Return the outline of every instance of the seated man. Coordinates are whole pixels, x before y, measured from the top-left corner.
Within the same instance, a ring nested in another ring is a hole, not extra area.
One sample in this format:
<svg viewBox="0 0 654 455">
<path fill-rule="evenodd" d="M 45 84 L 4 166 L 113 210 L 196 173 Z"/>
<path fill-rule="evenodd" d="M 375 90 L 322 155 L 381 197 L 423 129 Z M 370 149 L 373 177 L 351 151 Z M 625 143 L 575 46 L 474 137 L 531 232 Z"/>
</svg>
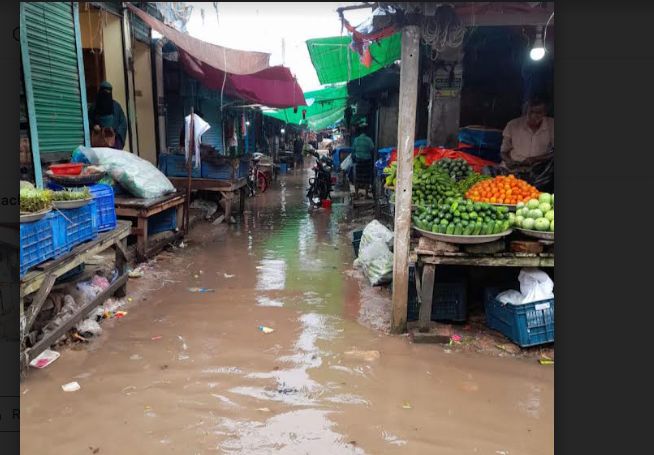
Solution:
<svg viewBox="0 0 654 455">
<path fill-rule="evenodd" d="M 553 163 L 554 119 L 546 116 L 547 106 L 543 100 L 533 97 L 528 103 L 526 115 L 510 121 L 504 129 L 501 150 L 502 163 L 499 167 L 486 171 L 492 174 L 513 174 L 542 190 L 549 188 L 552 180 Z"/>
</svg>

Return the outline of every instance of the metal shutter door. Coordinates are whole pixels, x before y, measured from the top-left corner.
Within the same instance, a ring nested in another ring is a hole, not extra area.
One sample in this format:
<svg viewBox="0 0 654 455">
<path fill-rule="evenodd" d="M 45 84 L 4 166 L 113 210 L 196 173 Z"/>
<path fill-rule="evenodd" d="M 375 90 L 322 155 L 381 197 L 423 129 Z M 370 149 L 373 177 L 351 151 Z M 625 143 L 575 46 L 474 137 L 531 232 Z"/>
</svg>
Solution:
<svg viewBox="0 0 654 455">
<path fill-rule="evenodd" d="M 32 148 L 36 147 L 41 155 L 59 152 L 70 153 L 79 145 L 88 144 L 88 127 L 86 111 L 86 96 L 83 77 L 80 49 L 76 33 L 77 9 L 72 3 L 60 2 L 21 3 L 21 42 L 30 124 L 32 131 Z"/>
</svg>

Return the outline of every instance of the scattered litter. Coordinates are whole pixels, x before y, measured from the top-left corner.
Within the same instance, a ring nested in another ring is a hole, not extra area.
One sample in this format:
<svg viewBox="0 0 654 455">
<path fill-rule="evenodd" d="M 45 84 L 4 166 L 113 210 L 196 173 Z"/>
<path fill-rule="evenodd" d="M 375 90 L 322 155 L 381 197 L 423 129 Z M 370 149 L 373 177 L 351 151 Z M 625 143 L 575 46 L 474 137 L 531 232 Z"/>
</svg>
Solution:
<svg viewBox="0 0 654 455">
<path fill-rule="evenodd" d="M 433 374 L 429 371 L 426 371 L 427 376 L 428 375 L 432 375 Z"/>
<path fill-rule="evenodd" d="M 119 319 L 124 317 L 128 314 L 127 311 L 118 311 L 114 313 L 114 318 L 118 318 Z"/>
<path fill-rule="evenodd" d="M 100 449 L 99 447 L 93 448 L 95 447 L 89 446 L 89 451 L 90 449 L 92 453 L 95 454 L 99 453 Z"/>
<path fill-rule="evenodd" d="M 89 341 L 88 339 L 80 335 L 80 334 L 76 332 L 72 334 L 72 337 L 77 340 L 86 343 L 90 342 Z"/>
<path fill-rule="evenodd" d="M 450 354 L 453 352 L 449 349 L 444 349 L 444 353 L 449 354 Z"/>
<path fill-rule="evenodd" d="M 199 275 L 195 274 L 194 277 L 195 279 L 199 279 Z"/>
<path fill-rule="evenodd" d="M 405 402 L 402 407 L 404 409 L 412 409 L 412 407 L 410 403 L 406 402 Z"/>
<path fill-rule="evenodd" d="M 154 336 L 150 339 L 153 341 L 156 341 L 161 339 L 164 337 L 160 336 Z"/>
<path fill-rule="evenodd" d="M 264 412 L 271 412 L 269 408 L 265 407 L 263 408 L 258 408 L 257 411 Z"/>
<path fill-rule="evenodd" d="M 139 268 L 132 270 L 128 273 L 129 278 L 140 278 L 144 276 L 144 274 L 143 270 L 139 267 Z"/>
<path fill-rule="evenodd" d="M 30 362 L 30 366 L 41 369 L 48 366 L 60 357 L 60 353 L 49 349 L 48 348 Z"/>
<path fill-rule="evenodd" d="M 130 356 L 130 360 L 141 360 L 144 358 L 138 354 L 134 354 Z"/>
<path fill-rule="evenodd" d="M 91 284 L 101 289 L 102 290 L 109 288 L 110 284 L 108 279 L 102 276 L 95 274 L 91 280 Z"/>
<path fill-rule="evenodd" d="M 218 225 L 222 223 L 224 220 L 224 215 L 220 215 L 212 224 L 214 225 Z"/>
<path fill-rule="evenodd" d="M 538 360 L 541 365 L 554 365 L 554 360 L 549 357 L 546 355 L 542 355 L 542 357 Z"/>
<path fill-rule="evenodd" d="M 204 273 L 203 270 L 200 270 L 199 273 L 201 275 Z"/>
<path fill-rule="evenodd" d="M 364 351 L 354 350 L 350 351 L 344 352 L 345 355 L 356 359 L 365 361 L 370 362 L 380 359 L 380 352 L 375 350 L 369 351 Z"/>
<path fill-rule="evenodd" d="M 127 395 L 131 395 L 135 392 L 130 392 L 138 389 L 134 386 L 127 386 L 121 390 L 121 392 Z"/>
<path fill-rule="evenodd" d="M 77 324 L 76 328 L 79 333 L 84 336 L 88 334 L 92 336 L 99 336 L 102 332 L 102 328 L 98 322 L 96 321 L 95 316 L 84 320 Z"/>
<path fill-rule="evenodd" d="M 187 350 L 187 344 L 186 344 L 184 339 L 183 337 L 178 335 L 178 339 L 182 342 L 182 348 L 183 350 Z"/>
<path fill-rule="evenodd" d="M 214 289 L 206 288 L 190 287 L 192 288 L 188 288 L 188 291 L 194 293 L 204 293 L 215 292 L 215 290 Z"/>
<path fill-rule="evenodd" d="M 224 277 L 228 279 L 231 278 L 233 278 L 235 275 L 224 273 Z"/>
<path fill-rule="evenodd" d="M 72 392 L 80 390 L 81 386 L 76 382 L 71 382 L 61 386 L 64 392 Z"/>
<path fill-rule="evenodd" d="M 187 246 L 186 245 L 183 241 L 177 246 L 181 249 L 183 249 Z"/>
<path fill-rule="evenodd" d="M 496 454 L 501 455 L 508 455 L 509 453 L 509 451 L 502 451 L 498 450 L 497 452 L 496 450 Z"/>
<path fill-rule="evenodd" d="M 500 344 L 498 344 L 494 346 L 498 347 L 497 348 L 505 352 L 510 354 L 514 354 L 515 352 L 512 351 L 511 348 L 506 345 Z"/>
<path fill-rule="evenodd" d="M 461 343 L 462 341 L 462 336 L 457 334 L 455 334 L 451 336 L 450 341 L 454 343 Z"/>
<path fill-rule="evenodd" d="M 133 299 L 131 298 L 126 299 L 129 301 L 127 302 L 132 302 Z"/>
<path fill-rule="evenodd" d="M 274 329 L 269 327 L 264 326 L 260 326 L 259 325 L 258 330 L 266 334 L 269 334 L 274 332 Z"/>
<path fill-rule="evenodd" d="M 22 393 L 22 395 L 26 395 L 29 391 L 30 389 L 29 388 L 25 389 Z"/>
</svg>

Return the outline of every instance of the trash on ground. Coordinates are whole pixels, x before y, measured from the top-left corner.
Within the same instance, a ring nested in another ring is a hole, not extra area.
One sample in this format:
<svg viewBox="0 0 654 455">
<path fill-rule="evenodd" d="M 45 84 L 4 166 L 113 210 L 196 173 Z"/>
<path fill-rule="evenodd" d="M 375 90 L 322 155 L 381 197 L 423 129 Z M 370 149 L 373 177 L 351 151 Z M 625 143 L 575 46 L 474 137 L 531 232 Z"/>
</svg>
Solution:
<svg viewBox="0 0 654 455">
<path fill-rule="evenodd" d="M 150 339 L 153 341 L 156 341 L 161 339 L 164 337 L 162 336 L 154 336 Z"/>
<path fill-rule="evenodd" d="M 224 273 L 224 277 L 228 279 L 231 278 L 232 278 L 236 275 Z"/>
<path fill-rule="evenodd" d="M 144 276 L 144 272 L 143 271 L 140 267 L 130 271 L 128 275 L 130 279 L 131 278 L 140 278 Z"/>
<path fill-rule="evenodd" d="M 96 321 L 95 317 L 91 317 L 82 321 L 76 325 L 77 332 L 83 336 L 99 336 L 102 332 L 102 328 L 98 322 Z"/>
<path fill-rule="evenodd" d="M 77 332 L 75 332 L 72 334 L 72 338 L 76 340 L 84 343 L 88 343 L 89 341 L 87 338 L 81 335 Z"/>
<path fill-rule="evenodd" d="M 404 409 L 412 409 L 412 407 L 410 403 L 406 402 L 402 405 L 403 410 Z"/>
<path fill-rule="evenodd" d="M 71 382 L 61 386 L 64 392 L 72 392 L 80 390 L 81 386 L 76 382 Z"/>
<path fill-rule="evenodd" d="M 110 285 L 109 280 L 105 277 L 95 274 L 91 280 L 91 284 L 103 290 L 107 289 Z"/>
<path fill-rule="evenodd" d="M 263 407 L 265 408 L 258 408 L 257 411 L 264 412 L 271 412 L 269 408 Z"/>
<path fill-rule="evenodd" d="M 455 334 L 450 337 L 452 338 L 450 338 L 453 343 L 461 343 L 463 338 L 462 337 L 461 335 Z"/>
<path fill-rule="evenodd" d="M 44 351 L 30 362 L 30 366 L 41 369 L 48 366 L 60 357 L 60 353 L 51 349 L 47 349 Z"/>
<path fill-rule="evenodd" d="M 138 354 L 134 354 L 130 356 L 130 360 L 141 360 L 144 358 Z"/>
<path fill-rule="evenodd" d="M 554 365 L 554 360 L 549 357 L 546 355 L 542 355 L 542 357 L 538 360 L 541 365 Z"/>
<path fill-rule="evenodd" d="M 264 326 L 260 326 L 259 325 L 258 330 L 266 334 L 273 333 L 274 331 L 274 329 L 269 327 Z"/>
<path fill-rule="evenodd" d="M 114 313 L 114 318 L 118 318 L 119 319 L 124 317 L 128 314 L 127 311 L 118 311 Z"/>
<path fill-rule="evenodd" d="M 206 293 L 215 292 L 215 290 L 214 289 L 206 288 L 190 287 L 192 288 L 188 288 L 188 291 L 194 293 Z"/>
<path fill-rule="evenodd" d="M 375 350 L 367 351 L 351 350 L 353 351 L 349 351 L 343 352 L 346 356 L 360 360 L 371 362 L 380 359 L 380 352 Z"/>
</svg>

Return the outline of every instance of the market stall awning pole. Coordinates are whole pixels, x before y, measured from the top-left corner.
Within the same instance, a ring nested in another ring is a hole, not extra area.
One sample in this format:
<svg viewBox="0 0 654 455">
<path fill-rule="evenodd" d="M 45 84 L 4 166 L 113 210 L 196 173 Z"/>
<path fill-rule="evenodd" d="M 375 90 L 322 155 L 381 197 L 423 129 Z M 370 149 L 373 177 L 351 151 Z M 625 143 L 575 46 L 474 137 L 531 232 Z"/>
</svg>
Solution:
<svg viewBox="0 0 654 455">
<path fill-rule="evenodd" d="M 190 117 L 190 124 L 188 136 L 189 145 L 187 151 L 188 155 L 187 160 L 187 185 L 186 194 L 185 211 L 184 230 L 186 236 L 190 230 L 190 204 L 192 184 L 192 163 L 195 149 L 194 136 L 194 109 L 192 106 Z"/>
<path fill-rule="evenodd" d="M 411 24 L 402 29 L 398 127 L 397 181 L 395 190 L 396 204 L 394 227 L 394 252 L 391 331 L 395 333 L 403 333 L 406 329 L 408 292 L 408 281 L 412 192 L 413 158 L 418 84 L 420 28 Z"/>
</svg>

